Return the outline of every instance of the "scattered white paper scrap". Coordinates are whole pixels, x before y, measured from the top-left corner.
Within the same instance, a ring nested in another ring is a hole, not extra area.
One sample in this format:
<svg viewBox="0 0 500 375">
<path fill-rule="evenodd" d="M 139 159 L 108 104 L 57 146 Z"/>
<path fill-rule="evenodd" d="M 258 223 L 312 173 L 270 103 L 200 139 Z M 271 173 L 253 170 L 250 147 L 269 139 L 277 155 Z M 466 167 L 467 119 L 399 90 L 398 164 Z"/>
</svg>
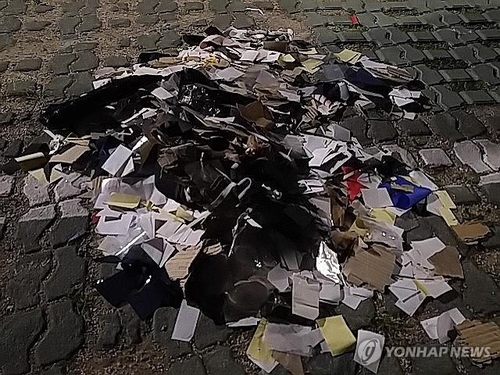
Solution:
<svg viewBox="0 0 500 375">
<path fill-rule="evenodd" d="M 446 342 L 450 340 L 447 333 L 457 325 L 461 324 L 466 319 L 458 309 L 454 308 L 445 312 L 438 316 L 422 321 L 421 320 L 421 324 L 424 329 L 428 335 L 432 339 L 438 340 L 441 344 Z"/>
<path fill-rule="evenodd" d="M 381 208 L 386 207 L 393 206 L 393 203 L 389 194 L 386 188 L 374 188 L 370 189 L 363 189 L 361 190 L 366 207 L 375 208 Z"/>
<path fill-rule="evenodd" d="M 357 343 L 355 352 L 354 361 L 365 367 L 373 373 L 377 373 L 382 356 L 385 342 L 385 337 L 382 335 L 361 329 L 358 330 Z"/>
<path fill-rule="evenodd" d="M 269 282 L 278 289 L 279 292 L 284 292 L 288 288 L 290 284 L 289 282 L 289 278 L 293 273 L 282 268 L 279 264 L 269 271 L 267 277 Z"/>
<path fill-rule="evenodd" d="M 113 176 L 125 176 L 133 171 L 133 162 L 131 158 L 132 154 L 132 151 L 126 147 L 120 144 L 116 149 L 110 156 L 103 165 L 101 168 Z M 130 163 L 132 164 L 130 167 Z"/>
<path fill-rule="evenodd" d="M 186 300 L 183 300 L 181 304 L 171 338 L 174 340 L 185 341 L 187 342 L 191 340 L 195 333 L 196 327 L 200 313 L 200 310 L 194 307 L 188 305 Z"/>
<path fill-rule="evenodd" d="M 162 87 L 158 87 L 152 91 L 152 95 L 153 95 L 159 99 L 161 100 L 165 100 L 174 97 L 174 95 Z"/>
</svg>

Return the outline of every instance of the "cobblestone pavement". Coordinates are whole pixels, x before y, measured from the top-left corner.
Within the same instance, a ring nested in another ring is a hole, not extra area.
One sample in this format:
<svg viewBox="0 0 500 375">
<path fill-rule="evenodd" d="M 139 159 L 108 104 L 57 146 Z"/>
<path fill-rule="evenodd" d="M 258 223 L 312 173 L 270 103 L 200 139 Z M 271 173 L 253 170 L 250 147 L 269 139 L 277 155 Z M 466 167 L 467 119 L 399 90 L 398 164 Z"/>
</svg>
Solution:
<svg viewBox="0 0 500 375">
<path fill-rule="evenodd" d="M 409 239 L 417 240 L 436 235 L 446 244 L 458 246 L 464 258 L 465 281 L 452 284 L 456 292 L 446 294 L 447 299 L 430 301 L 414 320 L 401 314 L 390 295 L 375 301 L 364 301 L 356 312 L 342 305 L 338 309 L 353 330 L 365 327 L 385 334 L 388 345 L 434 345 L 419 326 L 419 321 L 457 306 L 467 317 L 490 318 L 500 324 L 500 213 L 500 183 L 493 179 L 500 166 L 500 147 L 497 142 L 500 126 L 500 0 L 419 0 L 397 1 L 357 0 L 281 0 L 277 1 L 207 0 L 203 1 L 169 0 L 119 1 L 106 0 L 48 1 L 0 0 L 0 149 L 3 158 L 15 156 L 41 132 L 36 116 L 45 104 L 78 95 L 91 90 L 92 70 L 105 66 L 125 66 L 134 62 L 140 51 L 173 51 L 182 44 L 180 35 L 184 32 L 202 31 L 207 25 L 269 28 L 290 27 L 302 38 L 316 40 L 327 51 L 336 52 L 347 46 L 361 51 L 369 57 L 414 70 L 424 83 L 423 92 L 435 102 L 433 111 L 412 122 L 372 110 L 363 118 L 348 110 L 342 122 L 364 146 L 375 144 L 398 151 L 408 162 L 422 167 L 450 192 L 458 207 L 458 220 L 479 219 L 485 221 L 494 233 L 487 240 L 471 247 L 460 244 L 448 226 L 437 216 L 418 220 L 407 214 L 399 224 L 409 230 Z M 170 337 L 177 312 L 171 308 L 160 308 L 151 321 L 140 322 L 131 309 L 112 310 L 92 288 L 93 281 L 114 271 L 106 265 L 97 266 L 90 260 L 97 255 L 88 232 L 89 212 L 74 199 L 77 192 L 58 187 L 48 190 L 37 188 L 25 174 L 0 177 L 0 226 L 4 235 L 0 243 L 0 374 L 142 374 L 159 373 L 208 375 L 259 373 L 243 356 L 251 331 L 233 332 L 202 317 L 192 344 L 171 342 Z M 386 358 L 381 365 L 380 374 L 500 374 L 500 362 L 481 370 L 465 362 L 445 357 L 400 362 Z M 367 374 L 366 370 L 356 365 L 352 353 L 333 358 L 328 353 L 310 358 L 305 367 L 309 374 Z M 353 23 L 349 15 L 357 14 L 358 25 Z M 262 8 L 264 15 L 246 8 Z M 279 367 L 275 374 L 287 373 Z M 477 163 L 487 151 L 488 157 Z"/>
</svg>

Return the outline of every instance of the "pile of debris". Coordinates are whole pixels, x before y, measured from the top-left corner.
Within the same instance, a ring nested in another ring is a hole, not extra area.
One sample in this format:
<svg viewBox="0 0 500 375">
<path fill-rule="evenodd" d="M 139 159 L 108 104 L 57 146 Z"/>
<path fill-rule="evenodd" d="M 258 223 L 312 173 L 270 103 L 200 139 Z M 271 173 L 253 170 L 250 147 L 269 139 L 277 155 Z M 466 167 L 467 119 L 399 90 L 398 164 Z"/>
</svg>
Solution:
<svg viewBox="0 0 500 375">
<path fill-rule="evenodd" d="M 174 57 L 155 54 L 141 54 L 140 63 L 129 69 L 103 69 L 97 72 L 94 91 L 74 100 L 49 107 L 42 116 L 49 138 L 13 163 L 47 184 L 76 171 L 91 177 L 85 197 L 93 201 L 95 233 L 102 237 L 99 247 L 104 256 L 97 261 L 117 263 L 118 273 L 97 283 L 96 288 L 115 308 L 129 303 L 142 319 L 150 318 L 160 306 L 180 307 L 172 339 L 188 341 L 193 337 L 200 311 L 218 323 L 234 327 L 259 325 L 247 352 L 250 359 L 269 373 L 279 362 L 294 374 L 303 374 L 300 356 L 312 356 L 316 349 L 338 355 L 374 338 L 383 348 L 384 336 L 360 329 L 357 341 L 341 315 L 332 317 L 335 305 L 344 304 L 355 310 L 362 301 L 389 290 L 399 299 L 395 305 L 411 317 L 427 298 L 436 298 L 452 290 L 447 280 L 463 277 L 459 252 L 435 237 L 406 243 L 404 229 L 395 225 L 396 219 L 411 210 L 439 215 L 467 242 L 488 234 L 488 228 L 479 223 L 459 223 L 452 212 L 455 207 L 450 196 L 421 171 L 409 168 L 398 155 L 373 147 L 364 149 L 338 121 L 348 106 L 361 113 L 373 108 L 411 119 L 428 107 L 416 81 L 406 70 L 369 60 L 357 52 L 346 50 L 328 57 L 304 41 L 294 40 L 291 30 L 275 32 L 207 29 L 207 37 L 185 36 L 184 41 L 191 46 Z M 467 321 L 457 309 L 422 323 L 431 338 L 446 342 L 455 326 L 479 324 Z M 367 363 L 357 356 L 356 360 L 376 373 L 379 361 Z"/>
</svg>

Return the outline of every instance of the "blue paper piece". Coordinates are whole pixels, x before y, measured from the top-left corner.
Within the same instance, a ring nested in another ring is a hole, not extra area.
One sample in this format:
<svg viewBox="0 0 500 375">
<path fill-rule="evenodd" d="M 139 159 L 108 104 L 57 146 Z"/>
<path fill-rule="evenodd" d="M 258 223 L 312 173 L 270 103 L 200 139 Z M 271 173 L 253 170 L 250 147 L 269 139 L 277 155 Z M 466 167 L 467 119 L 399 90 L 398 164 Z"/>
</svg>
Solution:
<svg viewBox="0 0 500 375">
<path fill-rule="evenodd" d="M 412 207 L 432 193 L 431 190 L 423 187 L 420 187 L 414 184 L 403 178 L 398 176 L 395 181 L 390 181 L 384 182 L 379 186 L 387 189 L 388 191 L 394 206 L 401 209 L 408 209 Z M 413 186 L 413 192 L 407 192 L 391 188 L 391 183 L 395 183 L 402 186 Z"/>
</svg>

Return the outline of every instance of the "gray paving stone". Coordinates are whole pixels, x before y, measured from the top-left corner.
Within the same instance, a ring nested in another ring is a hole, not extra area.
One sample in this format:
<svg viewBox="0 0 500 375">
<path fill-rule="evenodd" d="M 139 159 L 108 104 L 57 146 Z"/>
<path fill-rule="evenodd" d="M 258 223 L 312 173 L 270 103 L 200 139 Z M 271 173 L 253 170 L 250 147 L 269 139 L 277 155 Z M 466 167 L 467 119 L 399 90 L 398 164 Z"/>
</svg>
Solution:
<svg viewBox="0 0 500 375">
<path fill-rule="evenodd" d="M 210 0 L 210 6 L 209 4 L 210 9 L 216 13 L 224 13 L 228 10 L 226 8 L 228 4 L 228 0 Z M 290 0 L 289 3 L 283 3 L 283 1 L 280 2 L 284 9 L 288 11 L 288 12 L 297 11 L 296 8 L 298 4 L 295 0 Z"/>
<path fill-rule="evenodd" d="M 500 247 L 500 226 L 495 226 L 493 230 L 493 235 L 485 240 L 481 242 L 481 245 L 485 247 L 483 248 L 490 249 L 496 249 Z"/>
<path fill-rule="evenodd" d="M 65 247 L 54 250 L 55 261 L 56 265 L 55 270 L 45 284 L 45 294 L 49 301 L 71 294 L 76 287 L 84 282 L 86 273 L 86 264 L 85 260 L 77 255 L 76 247 Z"/>
<path fill-rule="evenodd" d="M 44 29 L 52 23 L 49 21 L 40 21 L 34 20 L 36 21 L 29 21 L 24 24 L 24 28 L 29 31 L 40 31 Z"/>
<path fill-rule="evenodd" d="M 155 14 L 153 15 L 140 15 L 140 16 L 136 18 L 136 22 L 139 24 L 147 26 L 152 26 L 156 24 L 159 20 L 159 16 Z"/>
<path fill-rule="evenodd" d="M 347 32 L 342 32 L 338 34 L 339 39 L 341 42 L 348 43 L 361 43 L 366 42 L 366 40 L 362 33 L 357 31 L 345 31 Z"/>
<path fill-rule="evenodd" d="M 0 322 L 0 368 L 5 375 L 16 375 L 26 373 L 30 371 L 29 355 L 31 348 L 42 331 L 44 327 L 44 320 L 41 309 L 39 308 L 26 312 L 22 312 L 3 318 Z"/>
<path fill-rule="evenodd" d="M 131 23 L 130 19 L 124 18 L 118 18 L 114 19 L 110 19 L 108 22 L 109 26 L 115 28 L 129 27 L 131 24 Z"/>
<path fill-rule="evenodd" d="M 480 149 L 476 144 L 471 141 L 456 142 L 453 147 L 455 153 L 457 157 L 463 164 L 468 166 L 472 169 L 477 173 L 491 172 L 491 168 L 482 161 L 482 157 Z"/>
<path fill-rule="evenodd" d="M 495 100 L 489 95 L 487 91 L 483 90 L 468 90 L 466 91 L 462 91 L 459 93 L 465 101 L 466 103 L 471 105 L 475 104 L 477 105 L 486 104 L 490 104 L 495 102 Z"/>
<path fill-rule="evenodd" d="M 6 71 L 8 68 L 10 64 L 10 62 L 8 61 L 0 61 L 0 73 Z"/>
<path fill-rule="evenodd" d="M 15 41 L 10 34 L 0 34 L 0 52 L 1 52 L 14 45 L 15 43 Z"/>
<path fill-rule="evenodd" d="M 50 232 L 50 241 L 52 246 L 63 244 L 78 238 L 84 234 L 88 227 L 88 211 L 80 205 L 80 199 L 74 199 L 65 201 L 59 203 L 58 206 L 61 213 L 61 218 L 53 227 Z"/>
<path fill-rule="evenodd" d="M 247 15 L 242 13 L 237 13 L 239 14 L 236 14 L 233 21 L 233 25 L 235 28 L 242 29 L 250 28 L 254 26 L 255 22 L 253 18 Z"/>
<path fill-rule="evenodd" d="M 393 26 L 396 24 L 396 20 L 394 17 L 390 16 L 387 15 L 382 12 L 375 12 L 377 13 L 372 13 L 376 20 L 375 22 L 378 27 L 386 27 Z"/>
<path fill-rule="evenodd" d="M 155 9 L 158 5 L 159 4 L 159 0 L 143 0 L 138 4 L 137 9 L 138 12 L 144 14 L 151 14 L 155 13 Z"/>
<path fill-rule="evenodd" d="M 447 82 L 455 82 L 472 81 L 473 77 L 464 69 L 442 69 L 444 70 L 439 70 L 439 72 Z"/>
<path fill-rule="evenodd" d="M 483 134 L 486 130 L 483 124 L 474 116 L 462 110 L 452 111 L 451 115 L 457 119 L 458 125 L 458 130 L 467 138 L 471 138 Z"/>
<path fill-rule="evenodd" d="M 489 64 L 479 64 L 472 67 L 468 72 L 472 76 L 477 80 L 479 80 L 495 85 L 500 83 L 500 79 L 497 75 L 497 69 L 493 65 Z"/>
<path fill-rule="evenodd" d="M 391 37 L 391 33 L 386 29 L 380 28 L 375 28 L 363 33 L 363 34 L 366 39 L 367 40 L 376 44 L 379 46 L 385 46 L 393 44 L 390 37 Z"/>
<path fill-rule="evenodd" d="M 477 33 L 482 40 L 487 41 L 496 41 L 500 40 L 500 29 L 483 29 L 481 30 L 477 30 Z"/>
<path fill-rule="evenodd" d="M 306 13 L 306 24 L 310 27 L 316 27 L 325 26 L 328 24 L 329 18 L 328 16 L 317 13 Z"/>
<path fill-rule="evenodd" d="M 55 9 L 55 7 L 50 5 L 44 4 L 36 4 L 33 9 L 35 13 L 46 13 Z"/>
<path fill-rule="evenodd" d="M 94 14 L 90 14 L 90 15 L 83 16 L 81 20 L 81 23 L 77 26 L 76 31 L 80 33 L 93 31 L 94 30 L 100 29 L 102 24 L 98 17 Z"/>
<path fill-rule="evenodd" d="M 458 93 L 450 90 L 442 85 L 437 85 L 430 88 L 436 92 L 438 104 L 445 109 L 456 108 L 463 104 L 463 100 Z"/>
<path fill-rule="evenodd" d="M 329 375 L 333 374 L 354 375 L 356 374 L 356 362 L 353 361 L 354 355 L 353 353 L 348 353 L 344 354 L 334 357 L 329 353 L 324 353 L 315 356 L 310 359 L 306 366 L 308 373 L 316 375 Z"/>
<path fill-rule="evenodd" d="M 459 373 L 450 357 L 447 355 L 439 357 L 427 358 L 420 358 L 414 357 L 411 361 L 413 365 L 413 373 L 416 375 L 440 375 L 445 374 L 454 375 L 458 375 Z M 439 350 L 436 344 L 431 344 L 427 348 L 434 347 Z"/>
<path fill-rule="evenodd" d="M 332 44 L 338 41 L 337 33 L 332 30 L 325 27 L 319 27 L 314 29 L 314 33 L 316 34 L 316 39 L 319 44 L 324 45 L 328 44 Z"/>
<path fill-rule="evenodd" d="M 47 186 L 42 186 L 36 178 L 28 174 L 24 180 L 24 184 L 23 191 L 24 194 L 28 199 L 30 207 L 36 206 L 50 202 L 50 199 Z"/>
<path fill-rule="evenodd" d="M 367 137 L 367 130 L 368 126 L 365 120 L 358 116 L 354 117 L 348 118 L 342 121 L 341 126 L 351 131 L 351 134 L 356 138 L 357 138 L 361 145 L 366 145 L 372 143 Z"/>
<path fill-rule="evenodd" d="M 202 314 L 201 315 L 198 321 L 197 327 L 194 338 L 194 342 L 198 350 L 202 350 L 212 345 L 223 342 L 227 340 L 231 331 L 225 325 L 219 326 L 215 325 L 212 319 L 209 318 Z"/>
<path fill-rule="evenodd" d="M 41 207 L 30 209 L 27 213 L 20 218 L 18 228 L 18 238 L 23 242 L 26 252 L 30 252 L 39 249 L 40 247 L 37 240 L 51 222 L 56 217 L 54 204 Z"/>
<path fill-rule="evenodd" d="M 447 43 L 451 46 L 459 45 L 464 43 L 463 41 L 459 39 L 459 34 L 454 30 L 456 29 L 440 29 L 436 31 L 433 31 L 433 35 L 435 36 L 438 41 L 446 42 Z"/>
<path fill-rule="evenodd" d="M 118 341 L 118 337 L 121 329 L 120 319 L 117 312 L 112 312 L 99 317 L 99 326 L 97 342 L 96 344 L 98 348 L 103 349 L 109 349 L 116 345 Z"/>
<path fill-rule="evenodd" d="M 0 124 L 4 125 L 7 124 L 11 123 L 13 119 L 13 113 L 10 111 L 6 111 L 8 112 L 4 112 L 0 113 Z M 4 144 L 2 148 L 1 146 L 2 150 L 5 146 L 6 141 L 4 139 Z M 5 154 L 1 154 L 4 156 L 5 156 Z M 21 146 L 22 148 L 22 144 L 21 142 Z"/>
<path fill-rule="evenodd" d="M 185 5 L 186 10 L 189 11 L 200 11 L 204 9 L 204 4 L 201 2 L 187 2 Z M 268 5 L 267 3 L 263 2 L 257 6 L 259 6 L 259 9 L 264 9 L 265 6 Z M 268 10 L 270 9 L 265 9 Z"/>
<path fill-rule="evenodd" d="M 70 76 L 54 76 L 49 83 L 44 86 L 43 94 L 47 97 L 62 98 L 65 94 L 65 90 L 72 84 L 73 80 Z"/>
<path fill-rule="evenodd" d="M 88 72 L 82 72 L 78 73 L 72 74 L 73 82 L 67 90 L 67 96 L 79 96 L 92 90 L 93 88 L 92 84 L 93 80 L 92 75 Z"/>
<path fill-rule="evenodd" d="M 414 15 L 406 15 L 408 16 L 404 16 L 396 18 L 397 25 L 405 27 L 413 27 L 415 26 L 420 27 L 418 26 L 424 25 L 423 24 L 421 20 L 418 16 Z"/>
<path fill-rule="evenodd" d="M 93 52 L 89 51 L 81 51 L 76 54 L 77 58 L 75 62 L 70 65 L 70 70 L 73 72 L 81 72 L 91 70 L 97 68 L 99 64 L 99 61 L 97 57 Z"/>
<path fill-rule="evenodd" d="M 10 141 L 8 146 L 2 154 L 2 156 L 6 157 L 7 158 L 12 158 L 17 157 L 21 154 L 23 147 L 24 143 L 22 139 L 16 139 L 12 141 Z M 8 112 L 5 117 L 2 119 L 4 124 L 9 123 L 12 121 L 12 115 Z"/>
<path fill-rule="evenodd" d="M 456 60 L 461 60 L 465 62 L 470 65 L 476 64 L 480 62 L 476 57 L 475 54 L 474 50 L 468 46 L 458 46 L 460 47 L 451 48 L 450 53 Z"/>
<path fill-rule="evenodd" d="M 83 342 L 83 318 L 73 310 L 72 302 L 69 300 L 66 300 L 49 305 L 48 310 L 48 330 L 46 334 L 35 348 L 34 353 L 36 363 L 40 365 L 46 365 L 68 358 L 80 347 Z"/>
<path fill-rule="evenodd" d="M 177 310 L 170 307 L 163 307 L 155 311 L 153 318 L 153 339 L 162 349 L 167 358 L 175 358 L 192 352 L 192 350 L 189 343 L 171 340 L 171 337 L 175 323 L 177 314 Z"/>
<path fill-rule="evenodd" d="M 378 26 L 376 22 L 377 20 L 373 13 L 369 12 L 365 12 L 367 13 L 358 14 L 357 17 L 360 24 L 365 27 L 372 28 L 377 28 Z"/>
<path fill-rule="evenodd" d="M 445 151 L 439 148 L 435 148 L 431 149 L 420 149 L 419 154 L 428 168 L 429 167 L 446 167 L 454 165 L 451 160 L 448 156 Z"/>
<path fill-rule="evenodd" d="M 12 193 L 14 185 L 15 180 L 13 176 L 9 176 L 5 175 L 4 176 L 0 176 L 0 197 L 7 197 Z"/>
<path fill-rule="evenodd" d="M 7 283 L 5 292 L 14 305 L 17 310 L 23 310 L 40 304 L 40 294 L 41 284 L 44 279 L 49 273 L 51 268 L 50 259 L 50 255 L 47 251 L 23 256 L 23 261 L 16 265 L 14 275 Z"/>
<path fill-rule="evenodd" d="M 160 34 L 156 33 L 151 33 L 153 34 L 146 35 L 142 35 L 137 37 L 137 43 L 140 49 L 149 50 L 156 50 L 156 44 L 160 38 Z"/>
<path fill-rule="evenodd" d="M 224 375 L 228 374 L 235 375 L 245 375 L 245 371 L 243 367 L 234 360 L 232 353 L 230 348 L 221 346 L 217 346 L 211 351 L 203 356 L 205 365 L 206 371 L 208 375 Z"/>
<path fill-rule="evenodd" d="M 403 57 L 404 53 L 400 48 L 395 46 L 386 47 L 376 50 L 375 53 L 380 60 L 384 62 L 400 66 L 406 65 L 408 61 Z"/>
<path fill-rule="evenodd" d="M 476 193 L 466 186 L 458 185 L 452 186 L 446 186 L 445 189 L 448 193 L 452 199 L 455 204 L 464 205 L 478 203 L 480 200 Z"/>
<path fill-rule="evenodd" d="M 176 2 L 175 1 L 167 0 L 160 0 L 158 5 L 155 9 L 155 11 L 161 13 L 170 12 L 174 12 L 178 10 L 178 6 Z"/>
<path fill-rule="evenodd" d="M 182 44 L 181 36 L 176 32 L 171 30 L 168 31 L 164 33 L 164 34 L 158 42 L 158 47 L 162 49 L 176 48 Z"/>
<path fill-rule="evenodd" d="M 104 66 L 115 67 L 126 67 L 130 65 L 130 63 L 127 56 L 109 56 L 104 59 Z"/>
<path fill-rule="evenodd" d="M 424 83 L 429 86 L 441 83 L 443 81 L 443 77 L 440 75 L 438 71 L 432 69 L 427 66 L 422 64 L 423 65 L 417 65 L 413 67 L 417 73 L 418 75 L 418 79 Z"/>
<path fill-rule="evenodd" d="M 18 17 L 14 16 L 2 16 L 0 19 L 0 33 L 11 33 L 20 30 L 21 26 L 21 22 Z"/>
<path fill-rule="evenodd" d="M 73 16 L 71 17 L 67 17 L 63 18 L 60 20 L 58 25 L 60 33 L 64 36 L 71 35 L 76 33 L 76 28 L 81 22 L 81 18 L 79 17 Z"/>
<path fill-rule="evenodd" d="M 216 16 L 212 22 L 213 25 L 218 28 L 222 30 L 224 30 L 231 26 L 231 24 L 233 19 L 232 15 L 226 14 L 221 14 Z"/>
<path fill-rule="evenodd" d="M 366 328 L 370 326 L 375 318 L 376 311 L 375 306 L 373 301 L 368 299 L 360 303 L 359 307 L 355 310 L 354 310 L 347 306 L 342 304 L 336 309 L 337 313 L 343 315 L 345 319 L 347 324 L 352 331 L 356 331 L 359 329 Z"/>
<path fill-rule="evenodd" d="M 329 15 L 327 18 L 327 25 L 340 26 L 351 26 L 352 22 L 349 16 L 344 14 L 339 14 L 337 15 Z"/>
<path fill-rule="evenodd" d="M 19 71 L 32 71 L 41 69 L 42 61 L 40 58 L 36 57 L 37 58 L 30 58 L 22 60 L 15 64 L 14 69 L 14 70 Z"/>
<path fill-rule="evenodd" d="M 75 54 L 60 54 L 53 57 L 50 64 L 52 72 L 57 75 L 61 74 L 65 74 L 69 73 L 69 66 L 77 59 L 77 55 Z"/>
<path fill-rule="evenodd" d="M 128 37 L 124 37 L 119 40 L 118 45 L 120 47 L 129 47 L 131 44 L 130 38 Z"/>
<path fill-rule="evenodd" d="M 382 120 L 370 120 L 369 122 L 370 126 L 368 130 L 368 137 L 373 138 L 377 142 L 387 141 L 393 139 L 398 135 L 396 130 L 390 121 Z"/>
<path fill-rule="evenodd" d="M 241 0 L 232 0 L 229 3 L 228 7 L 227 5 L 227 11 L 230 12 L 242 12 L 246 9 L 247 5 Z"/>
<path fill-rule="evenodd" d="M 462 266 L 464 271 L 465 287 L 463 295 L 465 303 L 470 307 L 471 311 L 477 313 L 490 314 L 500 312 L 500 289 L 490 276 L 476 268 L 476 266 L 469 260 L 462 261 Z"/>
<path fill-rule="evenodd" d="M 500 170 L 500 145 L 497 144 L 487 139 L 479 139 L 474 142 L 479 145 L 483 151 L 483 158 L 484 162 L 494 170 Z"/>
<path fill-rule="evenodd" d="M 485 62 L 497 59 L 498 58 L 498 54 L 492 49 L 480 43 L 474 43 L 469 45 L 474 51 L 479 61 Z"/>
<path fill-rule="evenodd" d="M 400 128 L 403 135 L 412 136 L 424 136 L 432 134 L 430 130 L 427 126 L 422 120 L 418 119 L 414 120 L 403 119 L 398 122 L 398 127 Z"/>
<path fill-rule="evenodd" d="M 429 50 L 423 50 L 422 52 L 428 60 L 433 60 L 431 61 L 438 60 L 444 60 L 451 59 L 453 58 L 450 53 L 446 50 L 442 49 L 431 49 Z"/>
<path fill-rule="evenodd" d="M 491 22 L 500 22 L 500 9 L 493 9 L 495 10 L 490 10 L 484 13 L 484 18 Z"/>
<path fill-rule="evenodd" d="M 19 97 L 23 96 L 27 96 L 36 93 L 36 82 L 32 80 L 17 80 L 8 83 L 6 87 L 6 91 L 7 95 Z"/>
<path fill-rule="evenodd" d="M 425 59 L 425 55 L 419 50 L 415 48 L 408 44 L 403 44 L 399 47 L 404 51 L 404 55 L 406 59 L 409 63 L 413 64 L 417 64 L 423 62 Z"/>
<path fill-rule="evenodd" d="M 383 7 L 383 4 L 382 4 L 376 0 L 363 0 L 365 4 L 365 10 L 369 12 L 380 11 L 382 11 Z"/>
<path fill-rule="evenodd" d="M 428 30 L 423 30 L 419 31 L 407 32 L 412 41 L 421 43 L 424 42 L 432 42 L 436 41 L 436 39 L 434 35 Z"/>
<path fill-rule="evenodd" d="M 472 24 L 483 23 L 487 22 L 487 19 L 480 13 L 467 12 L 463 13 L 459 13 L 458 15 L 463 22 L 467 24 Z"/>
<path fill-rule="evenodd" d="M 465 27 L 464 26 L 456 25 L 455 27 L 454 25 L 454 30 L 458 33 L 458 37 L 461 42 L 467 44 L 479 40 L 479 36 L 475 31 Z"/>
<path fill-rule="evenodd" d="M 490 183 L 481 187 L 481 189 L 483 193 L 486 197 L 489 203 L 496 205 L 500 205 L 500 183 Z"/>
<path fill-rule="evenodd" d="M 392 356 L 393 357 L 383 356 L 378 369 L 378 373 L 386 375 L 403 375 L 404 373 L 396 357 Z M 367 368 L 359 366 L 361 367 L 357 375 L 368 375 L 373 374 Z"/>
<path fill-rule="evenodd" d="M 137 344 L 142 341 L 141 332 L 141 322 L 137 315 L 130 305 L 127 305 L 119 310 L 120 319 L 122 328 L 121 335 L 124 340 L 127 344 Z"/>
<path fill-rule="evenodd" d="M 455 118 L 448 113 L 440 113 L 432 116 L 428 123 L 429 127 L 433 133 L 447 139 L 454 141 L 463 138 L 463 135 L 458 132 L 457 127 L 457 122 Z"/>
<path fill-rule="evenodd" d="M 168 371 L 168 373 L 173 375 L 177 374 L 206 375 L 206 372 L 201 359 L 197 356 L 192 356 L 187 359 L 182 361 L 183 362 L 177 361 L 172 363 Z"/>
</svg>

